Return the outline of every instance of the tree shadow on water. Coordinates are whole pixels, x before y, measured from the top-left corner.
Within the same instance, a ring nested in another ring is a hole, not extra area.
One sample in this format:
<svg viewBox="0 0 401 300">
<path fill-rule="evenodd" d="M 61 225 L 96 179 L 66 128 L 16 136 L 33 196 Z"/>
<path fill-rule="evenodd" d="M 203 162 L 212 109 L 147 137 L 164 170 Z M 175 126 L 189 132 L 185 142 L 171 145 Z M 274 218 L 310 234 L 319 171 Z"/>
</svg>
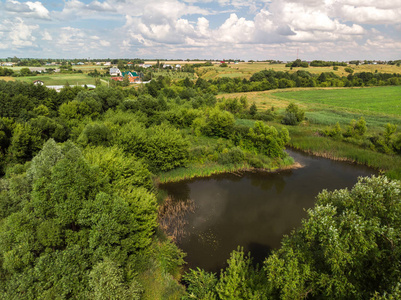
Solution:
<svg viewBox="0 0 401 300">
<path fill-rule="evenodd" d="M 247 249 L 250 253 L 252 257 L 252 263 L 255 267 L 258 264 L 260 268 L 262 265 L 264 260 L 271 254 L 273 249 L 269 246 L 267 245 L 254 242 L 250 242 L 252 243 L 248 244 Z"/>
</svg>

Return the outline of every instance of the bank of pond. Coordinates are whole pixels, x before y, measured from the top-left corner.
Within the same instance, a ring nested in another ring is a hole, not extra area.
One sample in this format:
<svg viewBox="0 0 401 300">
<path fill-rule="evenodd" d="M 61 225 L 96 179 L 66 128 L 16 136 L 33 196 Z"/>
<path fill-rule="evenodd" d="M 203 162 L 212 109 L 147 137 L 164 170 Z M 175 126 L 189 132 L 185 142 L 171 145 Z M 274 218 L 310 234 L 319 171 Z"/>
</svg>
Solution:
<svg viewBox="0 0 401 300">
<path fill-rule="evenodd" d="M 313 156 L 292 150 L 286 150 L 301 167 L 271 172 L 265 171 L 251 171 L 217 174 L 212 176 L 163 184 L 158 187 L 166 193 L 167 197 L 171 198 L 176 202 L 183 202 L 189 205 L 194 205 L 194 209 L 181 211 L 185 222 L 173 224 L 181 227 L 178 234 L 175 238 L 178 244 L 187 254 L 186 260 L 189 268 L 200 268 L 210 271 L 217 272 L 225 266 L 231 252 L 239 246 L 243 247 L 246 252 L 250 251 L 255 260 L 260 263 L 268 256 L 272 249 L 279 249 L 283 237 L 301 225 L 301 220 L 306 217 L 306 210 L 314 206 L 317 194 L 324 189 L 331 190 L 352 187 L 360 176 L 369 176 L 378 173 L 373 169 L 353 163 L 331 160 Z"/>
</svg>

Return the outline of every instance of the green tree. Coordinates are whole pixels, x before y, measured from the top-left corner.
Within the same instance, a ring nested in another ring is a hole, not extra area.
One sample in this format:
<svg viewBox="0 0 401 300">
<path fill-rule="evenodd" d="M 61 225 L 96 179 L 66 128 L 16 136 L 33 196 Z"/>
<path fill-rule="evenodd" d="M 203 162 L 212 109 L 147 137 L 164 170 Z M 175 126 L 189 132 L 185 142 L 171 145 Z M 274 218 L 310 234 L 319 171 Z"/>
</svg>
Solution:
<svg viewBox="0 0 401 300">
<path fill-rule="evenodd" d="M 344 71 L 350 74 L 351 74 L 355 71 L 350 67 L 346 67 L 345 69 L 344 67 Z"/>
<path fill-rule="evenodd" d="M 255 103 L 253 103 L 250 107 L 249 112 L 251 116 L 255 116 L 257 112 L 257 108 Z"/>
<path fill-rule="evenodd" d="M 204 122 L 204 126 L 201 129 L 202 132 L 209 136 L 229 137 L 232 132 L 235 123 L 234 116 L 230 112 L 226 111 L 222 111 L 218 108 L 214 108 L 208 112 Z M 198 123 L 195 123 L 195 127 L 196 125 Z"/>
<path fill-rule="evenodd" d="M 376 293 L 382 294 L 395 288 L 399 282 L 399 273 L 401 269 L 401 242 L 399 238 L 401 231 L 401 222 L 399 216 L 401 212 L 400 191 L 400 182 L 390 181 L 384 176 L 368 178 L 360 178 L 358 182 L 351 190 L 325 191 L 319 194 L 315 208 L 309 210 L 307 219 L 303 221 L 302 227 L 289 237 L 284 238 L 281 249 L 273 253 L 265 262 L 265 270 L 275 293 L 279 294 L 281 299 L 302 299 L 308 297 L 323 299 L 370 299 Z"/>
<path fill-rule="evenodd" d="M 305 117 L 305 112 L 301 109 L 295 104 L 294 103 L 290 103 L 287 107 L 285 111 L 284 117 L 282 121 L 283 124 L 290 125 L 296 125 L 303 121 Z"/>
<path fill-rule="evenodd" d="M 288 131 L 285 127 L 279 132 L 275 127 L 266 125 L 262 121 L 257 121 L 254 123 L 254 127 L 249 129 L 249 133 L 247 139 L 247 143 L 248 147 L 258 152 L 266 155 L 270 157 L 285 157 L 284 148 L 285 144 L 290 140 Z"/>
</svg>

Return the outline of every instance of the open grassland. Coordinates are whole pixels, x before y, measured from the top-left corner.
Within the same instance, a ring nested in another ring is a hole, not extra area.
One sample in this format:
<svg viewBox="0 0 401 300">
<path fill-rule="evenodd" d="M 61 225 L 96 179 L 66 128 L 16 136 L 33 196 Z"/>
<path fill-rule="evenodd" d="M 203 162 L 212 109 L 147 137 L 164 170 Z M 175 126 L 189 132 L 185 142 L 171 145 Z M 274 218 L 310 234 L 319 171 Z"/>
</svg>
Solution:
<svg viewBox="0 0 401 300">
<path fill-rule="evenodd" d="M 102 72 L 103 74 L 105 68 L 109 68 L 108 67 L 97 65 L 75 65 L 71 67 L 75 70 L 80 70 L 85 73 L 88 73 L 94 71 L 95 69 L 99 72 Z"/>
<path fill-rule="evenodd" d="M 252 63 L 248 62 L 241 62 L 237 64 L 232 63 L 227 66 L 229 67 L 221 67 L 217 64 L 209 67 L 200 67 L 197 72 L 198 76 L 199 76 L 206 80 L 228 77 L 235 77 L 248 79 L 255 73 L 266 69 L 267 70 L 271 69 L 275 71 L 287 71 L 291 73 L 301 70 L 307 71 L 313 74 L 319 74 L 323 72 L 332 72 L 339 76 L 346 76 L 349 74 L 343 70 L 347 67 L 339 66 L 337 70 L 333 70 L 333 67 L 323 67 L 293 68 L 285 67 L 285 64 L 272 64 L 265 62 L 256 62 Z M 376 71 L 382 73 L 401 73 L 401 68 L 394 65 L 349 65 L 356 72 L 374 72 Z"/>
<path fill-rule="evenodd" d="M 161 69 L 158 71 L 152 72 L 152 78 L 156 78 L 160 76 L 169 77 L 173 80 L 175 80 L 184 79 L 188 77 L 190 79 L 195 79 L 195 75 L 191 73 L 178 71 L 179 70 L 171 70 Z"/>
<path fill-rule="evenodd" d="M 332 89 L 319 89 L 299 91 L 294 91 L 273 93 L 273 96 L 288 101 L 294 101 L 304 103 L 322 104 L 333 109 L 338 107 L 369 112 L 378 113 L 401 115 L 401 86 L 388 86 L 386 87 L 358 88 Z"/>
<path fill-rule="evenodd" d="M 285 107 L 292 102 L 296 104 L 305 111 L 306 120 L 298 126 L 285 126 L 289 129 L 291 140 L 288 146 L 316 155 L 338 160 L 347 160 L 370 166 L 385 171 L 387 175 L 393 178 L 401 179 L 401 156 L 396 154 L 390 155 L 371 150 L 366 145 L 366 139 L 355 140 L 351 142 L 322 136 L 321 132 L 338 122 L 344 131 L 352 120 L 356 120 L 362 117 L 366 120 L 368 130 L 365 137 L 376 136 L 384 132 L 384 127 L 388 122 L 398 126 L 397 133 L 401 132 L 401 87 L 394 87 L 353 88 L 298 88 L 283 90 L 229 94 L 220 94 L 218 98 L 224 98 L 247 96 L 249 104 L 255 102 L 259 110 L 268 109 L 273 105 L 280 116 L 283 114 Z M 238 124 L 250 126 L 252 121 L 246 120 L 237 120 Z M 275 126 L 279 125 L 280 119 L 268 123 Z"/>
<path fill-rule="evenodd" d="M 82 74 L 50 74 L 33 76 L 21 77 L 10 77 L 14 80 L 18 80 L 30 83 L 34 82 L 36 80 L 40 80 L 44 82 L 44 85 L 64 85 L 68 82 L 71 85 L 95 84 L 95 78 L 93 78 L 81 73 Z M 5 79 L 2 76 L 0 79 Z"/>
</svg>

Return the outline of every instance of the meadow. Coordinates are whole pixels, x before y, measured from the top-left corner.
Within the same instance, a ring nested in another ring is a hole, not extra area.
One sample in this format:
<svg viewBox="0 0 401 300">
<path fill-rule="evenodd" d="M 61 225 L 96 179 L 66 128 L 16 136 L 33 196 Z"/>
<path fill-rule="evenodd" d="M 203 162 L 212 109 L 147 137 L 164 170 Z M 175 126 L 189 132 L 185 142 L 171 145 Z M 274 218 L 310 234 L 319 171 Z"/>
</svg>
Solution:
<svg viewBox="0 0 401 300">
<path fill-rule="evenodd" d="M 388 86 L 386 87 L 352 88 L 297 88 L 282 90 L 274 90 L 259 92 L 224 94 L 217 96 L 221 98 L 229 98 L 246 96 L 250 104 L 255 103 L 259 111 L 265 110 L 274 107 L 278 115 L 282 115 L 289 103 L 294 103 L 304 110 L 306 119 L 299 126 L 286 126 L 290 133 L 291 140 L 289 146 L 312 154 L 338 160 L 346 160 L 368 165 L 381 170 L 385 170 L 388 175 L 394 178 L 401 178 L 401 155 L 380 153 L 369 148 L 369 138 L 383 134 L 385 125 L 389 123 L 398 126 L 397 134 L 401 132 L 401 109 L 400 104 L 401 86 Z M 357 120 L 362 117 L 366 120 L 367 129 L 365 139 L 355 140 L 344 140 L 325 137 L 320 133 L 338 122 L 344 132 L 352 120 Z M 275 126 L 282 126 L 279 119 L 268 123 Z M 250 120 L 240 120 L 245 125 L 250 125 Z"/>
<path fill-rule="evenodd" d="M 304 68 L 300 67 L 296 68 L 285 67 L 285 64 L 271 64 L 267 62 L 240 62 L 237 64 L 231 63 L 226 67 L 220 67 L 219 63 L 212 66 L 199 68 L 197 72 L 198 76 L 199 76 L 206 80 L 228 77 L 234 78 L 235 77 L 248 79 L 255 73 L 266 69 L 267 70 L 271 69 L 275 71 L 281 71 L 293 73 L 299 70 L 304 70 L 314 74 L 319 74 L 323 72 L 332 72 L 339 76 L 346 76 L 349 74 L 345 71 L 345 67 L 339 65 L 338 70 L 333 70 L 333 67 L 312 67 Z M 391 73 L 397 73 L 401 72 L 401 68 L 394 65 L 350 65 L 355 73 L 362 72 L 370 72 Z"/>
<path fill-rule="evenodd" d="M 387 86 L 385 87 L 357 88 L 335 89 L 320 89 L 279 92 L 272 93 L 272 96 L 289 101 L 294 101 L 304 103 L 322 104 L 328 107 L 338 107 L 369 112 L 381 113 L 388 114 L 401 115 L 401 104 L 400 100 L 401 90 L 401 86 Z"/>
<path fill-rule="evenodd" d="M 71 85 L 95 84 L 95 78 L 89 76 L 83 73 L 71 74 L 53 73 L 55 74 L 46 74 L 33 76 L 19 77 L 1 77 L 1 79 L 6 81 L 15 80 L 31 83 L 37 80 L 40 80 L 44 82 L 44 85 L 64 85 L 68 82 Z"/>
</svg>

